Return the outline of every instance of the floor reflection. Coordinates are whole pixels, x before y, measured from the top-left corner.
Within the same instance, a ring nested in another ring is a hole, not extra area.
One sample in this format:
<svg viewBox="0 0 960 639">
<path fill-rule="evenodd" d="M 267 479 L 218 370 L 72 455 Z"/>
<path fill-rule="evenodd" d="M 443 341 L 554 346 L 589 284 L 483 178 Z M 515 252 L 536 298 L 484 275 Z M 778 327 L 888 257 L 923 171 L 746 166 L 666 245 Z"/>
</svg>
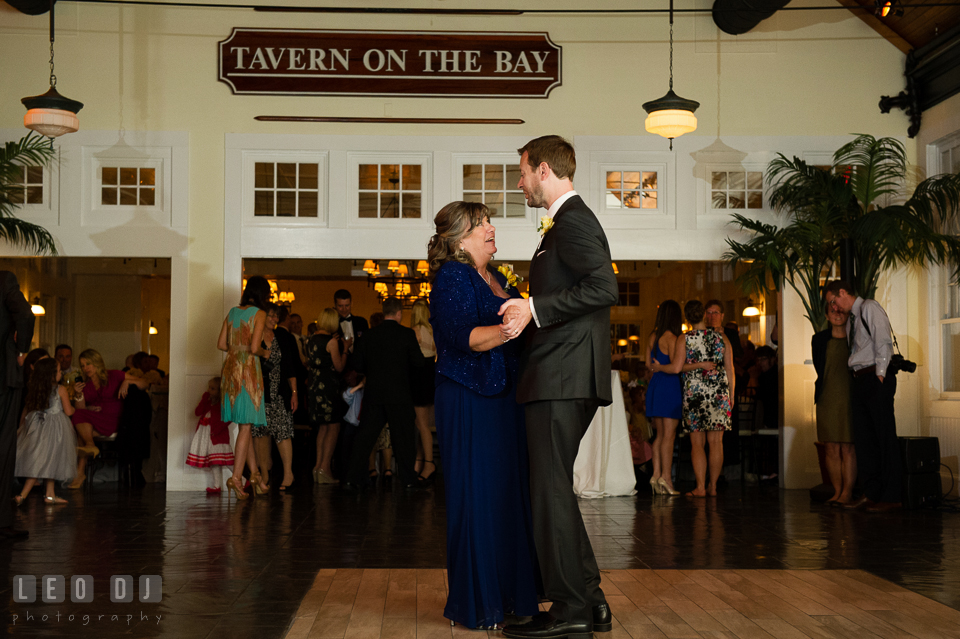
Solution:
<svg viewBox="0 0 960 639">
<path fill-rule="evenodd" d="M 414 495 L 383 487 L 359 496 L 344 496 L 327 487 L 312 487 L 304 481 L 293 494 L 257 498 L 248 503 L 202 493 L 167 493 L 156 487 L 118 491 L 114 487 L 98 486 L 91 492 L 72 494 L 70 505 L 53 508 L 31 498 L 18 513 L 18 525 L 31 531 L 29 541 L 0 547 L 0 561 L 7 571 L 0 584 L 6 636 L 82 637 L 123 635 L 141 637 L 282 637 L 321 568 L 445 568 L 445 519 L 442 486 Z M 633 497 L 580 501 L 601 569 L 862 569 L 960 610 L 960 522 L 956 515 L 923 510 L 875 516 L 812 505 L 806 492 L 731 486 L 716 499 L 669 498 L 644 494 Z M 96 600 L 88 604 L 13 603 L 13 575 L 93 575 Z M 157 604 L 111 603 L 108 592 L 109 576 L 157 574 L 163 577 L 163 600 Z M 732 573 L 716 572 L 717 579 L 736 578 Z"/>
</svg>

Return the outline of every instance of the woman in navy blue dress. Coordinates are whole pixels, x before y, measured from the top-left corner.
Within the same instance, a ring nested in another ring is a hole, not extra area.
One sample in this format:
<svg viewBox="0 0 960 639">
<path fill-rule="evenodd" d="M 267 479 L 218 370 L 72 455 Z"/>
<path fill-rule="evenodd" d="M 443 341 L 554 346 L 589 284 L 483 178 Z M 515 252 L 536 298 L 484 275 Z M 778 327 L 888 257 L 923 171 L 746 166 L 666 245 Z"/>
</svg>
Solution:
<svg viewBox="0 0 960 639">
<path fill-rule="evenodd" d="M 437 349 L 435 419 L 442 460 L 447 512 L 447 559 L 449 592 L 444 615 L 453 622 L 477 629 L 492 629 L 503 622 L 505 613 L 529 617 L 538 613 L 537 570 L 530 511 L 527 446 L 523 407 L 516 402 L 519 344 L 502 333 L 499 311 L 504 299 L 520 296 L 504 276 L 487 266 L 497 249 L 487 207 L 479 203 L 454 202 L 444 207 L 435 217 L 436 233 L 428 242 L 432 291 L 430 295 L 431 320 Z"/>
<path fill-rule="evenodd" d="M 648 386 L 646 397 L 646 413 L 655 430 L 655 438 L 652 445 L 653 454 L 652 460 L 653 470 L 650 484 L 653 494 L 679 495 L 672 484 L 672 463 L 676 430 L 682 415 L 682 392 L 680 375 L 655 371 Z M 673 300 L 667 300 L 659 305 L 655 323 L 655 329 L 650 336 L 647 352 L 647 362 L 657 362 L 662 365 L 669 364 L 678 336 L 682 333 L 681 310 L 679 304 Z"/>
</svg>

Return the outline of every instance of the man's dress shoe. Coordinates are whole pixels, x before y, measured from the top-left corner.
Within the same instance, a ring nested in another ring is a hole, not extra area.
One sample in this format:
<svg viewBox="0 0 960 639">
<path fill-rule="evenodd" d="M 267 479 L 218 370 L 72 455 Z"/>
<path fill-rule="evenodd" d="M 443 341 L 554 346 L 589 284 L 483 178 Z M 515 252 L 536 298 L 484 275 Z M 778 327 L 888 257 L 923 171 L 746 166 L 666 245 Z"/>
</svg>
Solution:
<svg viewBox="0 0 960 639">
<path fill-rule="evenodd" d="M 875 503 L 872 500 L 865 496 L 849 503 L 843 505 L 843 508 L 849 510 L 858 510 L 866 508 L 871 506 Z"/>
<path fill-rule="evenodd" d="M 509 625 L 504 628 L 502 632 L 504 636 L 513 639 L 591 639 L 593 632 L 593 622 L 568 622 L 555 618 L 547 612 L 537 614 L 529 623 Z"/>
<path fill-rule="evenodd" d="M 592 607 L 593 621 L 593 630 L 596 632 L 608 632 L 612 630 L 612 615 L 608 604 L 606 602 Z"/>
</svg>

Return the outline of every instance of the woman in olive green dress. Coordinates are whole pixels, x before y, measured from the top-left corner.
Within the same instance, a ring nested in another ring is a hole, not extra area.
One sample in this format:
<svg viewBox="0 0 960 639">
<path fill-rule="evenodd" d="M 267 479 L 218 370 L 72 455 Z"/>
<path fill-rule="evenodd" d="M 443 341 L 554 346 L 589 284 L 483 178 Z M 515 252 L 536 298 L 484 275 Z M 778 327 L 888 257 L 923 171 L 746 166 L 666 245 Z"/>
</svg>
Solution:
<svg viewBox="0 0 960 639">
<path fill-rule="evenodd" d="M 829 477 L 835 493 L 826 503 L 839 506 L 850 502 L 857 477 L 856 455 L 853 442 L 850 407 L 850 375 L 848 367 L 849 349 L 847 338 L 847 323 L 849 314 L 830 306 L 826 314 L 831 327 L 813 336 L 812 342 L 813 362 L 818 375 L 815 392 L 818 440 L 825 444 L 826 464 Z"/>
</svg>

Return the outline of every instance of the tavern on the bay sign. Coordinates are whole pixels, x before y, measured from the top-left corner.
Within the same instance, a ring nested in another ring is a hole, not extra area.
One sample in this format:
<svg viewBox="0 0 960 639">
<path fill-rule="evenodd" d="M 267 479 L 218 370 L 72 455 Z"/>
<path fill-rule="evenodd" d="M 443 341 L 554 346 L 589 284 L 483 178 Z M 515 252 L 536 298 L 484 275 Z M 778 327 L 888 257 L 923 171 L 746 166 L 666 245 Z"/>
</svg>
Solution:
<svg viewBox="0 0 960 639">
<path fill-rule="evenodd" d="M 235 94 L 343 95 L 364 96 L 531 98 L 545 98 L 553 88 L 561 84 L 561 48 L 550 41 L 547 33 L 346 31 L 282 29 L 253 29 L 235 28 L 228 39 L 219 43 L 219 80 L 227 83 Z"/>
</svg>

